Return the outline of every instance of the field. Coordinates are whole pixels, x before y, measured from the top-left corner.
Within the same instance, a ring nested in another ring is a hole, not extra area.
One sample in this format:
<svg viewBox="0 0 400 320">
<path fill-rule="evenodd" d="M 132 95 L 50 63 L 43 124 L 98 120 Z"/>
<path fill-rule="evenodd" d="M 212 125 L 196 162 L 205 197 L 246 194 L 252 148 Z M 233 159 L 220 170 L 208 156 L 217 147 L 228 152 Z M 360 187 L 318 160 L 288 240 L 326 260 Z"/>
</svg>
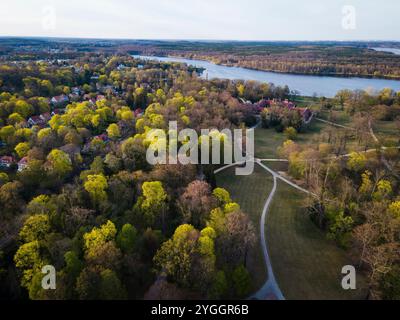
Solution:
<svg viewBox="0 0 400 320">
<path fill-rule="evenodd" d="M 229 191 L 233 200 L 239 203 L 243 211 L 248 214 L 254 224 L 257 237 L 257 242 L 255 247 L 249 255 L 248 266 L 247 266 L 253 278 L 253 291 L 256 291 L 263 285 L 267 278 L 267 274 L 260 244 L 260 221 L 262 210 L 272 188 L 272 177 L 265 171 L 257 165 L 253 174 L 249 176 L 236 176 L 233 168 L 228 169 L 218 174 L 217 179 L 218 186 L 225 188 Z"/>
<path fill-rule="evenodd" d="M 284 183 L 279 183 L 277 193 L 273 201 L 267 221 L 266 236 L 275 275 L 282 291 L 286 299 L 362 299 L 366 297 L 364 280 L 361 276 L 357 276 L 357 291 L 344 291 L 341 287 L 341 270 L 344 265 L 352 264 L 345 251 L 341 250 L 333 243 L 327 240 L 325 234 L 317 228 L 305 214 L 301 207 L 304 195 Z"/>
</svg>

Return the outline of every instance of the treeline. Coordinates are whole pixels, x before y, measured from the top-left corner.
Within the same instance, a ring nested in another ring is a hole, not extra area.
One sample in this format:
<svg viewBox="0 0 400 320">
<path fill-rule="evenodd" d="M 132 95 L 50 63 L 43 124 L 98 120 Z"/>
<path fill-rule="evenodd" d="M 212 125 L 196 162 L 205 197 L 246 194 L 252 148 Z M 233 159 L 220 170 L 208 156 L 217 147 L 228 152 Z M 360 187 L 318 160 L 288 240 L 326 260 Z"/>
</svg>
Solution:
<svg viewBox="0 0 400 320">
<path fill-rule="evenodd" d="M 247 270 L 247 255 L 255 240 L 255 230 L 248 217 L 232 199 L 227 191 L 216 186 L 212 166 L 175 165 L 151 166 L 146 162 L 147 132 L 152 128 L 168 130 L 168 121 L 177 121 L 179 128 L 189 127 L 199 131 L 204 128 L 236 128 L 255 123 L 256 117 L 253 109 L 239 101 L 238 96 L 257 101 L 268 95 L 285 97 L 288 91 L 252 82 L 204 81 L 184 65 L 140 61 L 128 56 L 112 56 L 93 54 L 68 62 L 60 69 L 51 62 L 31 62 L 8 69 L 8 64 L 2 67 L 2 79 L 14 79 L 2 83 L 0 98 L 0 154 L 2 161 L 0 175 L 0 271 L 1 293 L 5 298 L 70 299 L 215 298 L 246 298 L 252 285 L 252 277 Z M 48 291 L 41 288 L 41 268 L 46 265 L 53 265 L 57 272 L 57 289 Z M 77 99 L 59 106 L 48 100 L 60 88 L 68 96 L 76 86 L 82 91 Z M 36 124 L 27 121 L 30 117 L 51 112 L 53 116 L 45 123 Z"/>
<path fill-rule="evenodd" d="M 262 51 L 259 46 L 220 47 L 216 46 L 204 50 L 193 43 L 193 47 L 167 49 L 154 47 L 151 49 L 145 47 L 141 48 L 143 52 L 148 52 L 152 54 L 160 54 L 178 56 L 193 59 L 208 60 L 220 65 L 235 66 L 258 70 L 285 73 L 336 76 L 355 76 L 394 79 L 400 79 L 400 57 L 396 55 L 388 53 L 375 51 L 363 48 L 335 46 L 324 47 L 318 46 L 279 47 L 275 48 L 272 46 L 266 47 Z M 136 50 L 140 50 L 139 46 Z"/>
</svg>

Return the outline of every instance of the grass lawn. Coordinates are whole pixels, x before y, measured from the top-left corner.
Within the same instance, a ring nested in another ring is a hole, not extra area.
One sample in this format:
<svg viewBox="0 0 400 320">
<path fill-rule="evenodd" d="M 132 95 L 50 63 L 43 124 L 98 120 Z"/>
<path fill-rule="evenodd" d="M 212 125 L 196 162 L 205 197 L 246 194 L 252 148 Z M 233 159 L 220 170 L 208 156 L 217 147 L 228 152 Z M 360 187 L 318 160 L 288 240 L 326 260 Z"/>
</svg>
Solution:
<svg viewBox="0 0 400 320">
<path fill-rule="evenodd" d="M 260 128 L 255 130 L 255 154 L 256 158 L 266 159 L 267 158 L 278 158 L 277 151 L 278 147 L 282 146 L 287 139 L 284 133 L 278 133 L 274 128 L 268 129 Z M 327 124 L 320 122 L 314 120 L 310 125 L 307 130 L 307 131 L 303 133 L 299 133 L 295 141 L 296 143 L 301 144 L 306 144 L 313 143 L 317 141 L 317 137 L 324 128 L 328 126 Z"/>
<path fill-rule="evenodd" d="M 253 280 L 253 286 L 252 291 L 255 292 L 263 285 L 267 278 L 267 274 L 260 243 L 260 221 L 262 212 L 265 202 L 271 192 L 273 180 L 271 175 L 257 165 L 256 164 L 254 173 L 249 176 L 236 176 L 235 173 L 234 168 L 230 168 L 218 174 L 217 179 L 218 186 L 225 188 L 229 191 L 233 200 L 240 204 L 243 211 L 249 215 L 254 225 L 257 238 L 257 242 L 255 247 L 250 253 L 248 259 L 248 268 Z"/>
<path fill-rule="evenodd" d="M 255 130 L 255 154 L 256 158 L 277 158 L 277 148 L 283 145 L 283 143 L 286 139 L 285 134 L 276 132 L 275 129 L 268 129 L 260 128 Z"/>
<path fill-rule="evenodd" d="M 327 240 L 325 234 L 314 225 L 301 207 L 301 203 L 305 195 L 285 184 L 280 182 L 267 219 L 266 236 L 275 275 L 282 291 L 286 299 L 362 299 L 366 297 L 366 290 L 344 291 L 341 286 L 341 270 L 343 266 L 352 264 L 345 251 L 341 250 L 333 243 Z M 357 288 L 364 288 L 364 277 L 357 276 Z"/>
</svg>

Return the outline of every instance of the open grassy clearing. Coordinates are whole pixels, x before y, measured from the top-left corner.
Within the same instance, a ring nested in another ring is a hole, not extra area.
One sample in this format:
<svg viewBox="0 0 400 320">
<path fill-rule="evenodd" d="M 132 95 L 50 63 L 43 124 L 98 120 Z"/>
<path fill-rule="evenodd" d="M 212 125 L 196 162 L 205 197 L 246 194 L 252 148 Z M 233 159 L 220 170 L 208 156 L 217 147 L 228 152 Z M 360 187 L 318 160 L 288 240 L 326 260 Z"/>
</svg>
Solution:
<svg viewBox="0 0 400 320">
<path fill-rule="evenodd" d="M 273 201 L 267 221 L 266 236 L 274 272 L 281 289 L 286 299 L 364 299 L 366 295 L 364 280 L 361 276 L 357 276 L 357 285 L 359 289 L 354 291 L 346 291 L 342 289 L 341 284 L 342 277 L 341 272 L 342 267 L 352 263 L 346 252 L 340 249 L 333 243 L 327 240 L 325 234 L 316 227 L 300 207 L 305 195 L 280 181 L 277 192 Z"/>
<path fill-rule="evenodd" d="M 218 186 L 225 188 L 230 192 L 232 198 L 235 202 L 239 203 L 243 211 L 249 215 L 256 229 L 257 241 L 255 248 L 250 253 L 248 259 L 248 268 L 253 280 L 253 291 L 256 291 L 263 285 L 267 278 L 267 272 L 263 258 L 262 249 L 260 243 L 260 219 L 265 202 L 269 195 L 272 189 L 273 180 L 271 175 L 257 165 L 256 164 L 254 173 L 249 176 L 235 176 L 235 168 L 230 168 L 218 174 L 217 179 Z"/>
</svg>

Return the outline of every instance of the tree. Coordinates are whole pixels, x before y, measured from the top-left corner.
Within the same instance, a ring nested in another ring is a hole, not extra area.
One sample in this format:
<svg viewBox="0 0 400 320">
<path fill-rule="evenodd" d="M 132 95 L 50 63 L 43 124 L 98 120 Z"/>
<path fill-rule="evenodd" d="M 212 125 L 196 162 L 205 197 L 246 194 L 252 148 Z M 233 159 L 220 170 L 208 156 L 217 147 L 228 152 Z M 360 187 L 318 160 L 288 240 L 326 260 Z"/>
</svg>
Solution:
<svg viewBox="0 0 400 320">
<path fill-rule="evenodd" d="M 248 216 L 242 212 L 238 211 L 226 215 L 226 219 L 225 222 L 226 228 L 224 232 L 221 236 L 218 242 L 222 254 L 221 255 L 227 264 L 231 266 L 236 266 L 240 264 L 246 265 L 247 256 L 249 249 L 256 243 L 256 238 L 253 224 L 251 222 Z"/>
<path fill-rule="evenodd" d="M 107 179 L 101 174 L 97 175 L 88 175 L 84 185 L 85 190 L 88 192 L 94 204 L 98 204 L 103 201 L 107 201 L 107 195 L 106 190 L 108 187 Z"/>
<path fill-rule="evenodd" d="M 34 110 L 32 106 L 25 101 L 23 100 L 19 100 L 15 103 L 15 107 L 14 112 L 15 112 L 21 115 L 25 118 L 33 114 Z"/>
<path fill-rule="evenodd" d="M 396 218 L 400 218 L 400 201 L 396 201 L 390 204 L 388 209 L 391 214 Z"/>
<path fill-rule="evenodd" d="M 181 225 L 176 229 L 172 238 L 164 243 L 153 259 L 156 266 L 158 266 L 161 270 L 165 270 L 168 275 L 178 283 L 189 288 L 190 282 L 190 275 L 192 264 L 191 258 L 193 257 L 196 249 L 196 242 L 198 235 L 198 231 L 194 229 L 194 227 L 190 225 Z"/>
<path fill-rule="evenodd" d="M 130 224 L 125 224 L 122 228 L 117 237 L 117 243 L 119 247 L 123 252 L 127 253 L 131 253 L 133 250 L 136 244 L 137 238 L 137 231 L 135 227 Z"/>
<path fill-rule="evenodd" d="M 220 205 L 225 205 L 232 202 L 230 195 L 228 191 L 222 188 L 218 188 L 214 189 L 213 193 L 212 193 L 215 198 L 219 201 Z"/>
<path fill-rule="evenodd" d="M 347 241 L 348 239 L 347 235 L 348 236 L 352 230 L 352 229 L 354 222 L 351 216 L 344 216 L 343 210 L 336 215 L 332 224 L 330 227 L 328 237 L 337 241 L 342 247 L 346 247 L 348 245 Z"/>
<path fill-rule="evenodd" d="M 7 174 L 8 173 L 2 172 L 0 172 L 0 187 L 4 184 L 8 182 L 9 182 L 9 178 Z"/>
<path fill-rule="evenodd" d="M 292 127 L 289 127 L 285 129 L 284 133 L 287 139 L 290 140 L 295 140 L 297 137 L 297 131 L 296 129 Z"/>
<path fill-rule="evenodd" d="M 22 206 L 24 203 L 21 197 L 21 193 L 23 188 L 22 184 L 18 181 L 12 181 L 14 182 L 9 182 L 5 184 L 0 187 L 0 208 L 1 208 L 0 212 L 3 216 L 7 213 L 15 215 L 18 210 L 21 210 Z"/>
<path fill-rule="evenodd" d="M 84 240 L 84 247 L 85 251 L 88 256 L 92 256 L 96 254 L 96 250 L 105 243 L 110 241 L 114 241 L 117 231 L 115 226 L 113 222 L 109 221 L 103 225 L 99 228 L 95 227 L 89 232 L 84 234 L 83 238 Z"/>
<path fill-rule="evenodd" d="M 232 275 L 232 279 L 236 296 L 239 297 L 245 297 L 249 292 L 251 288 L 251 279 L 249 274 L 246 268 L 243 265 L 236 267 Z"/>
<path fill-rule="evenodd" d="M 19 157 L 21 158 L 25 157 L 28 153 L 30 149 L 29 143 L 25 142 L 20 142 L 15 148 L 15 150 Z"/>
<path fill-rule="evenodd" d="M 160 181 L 155 181 L 153 182 L 144 182 L 142 186 L 142 195 L 139 199 L 135 207 L 141 211 L 149 225 L 153 225 L 159 217 L 160 218 L 161 226 L 165 229 L 165 223 L 166 207 L 167 195 Z"/>
<path fill-rule="evenodd" d="M 119 126 L 117 124 L 113 123 L 111 124 L 110 124 L 107 130 L 108 135 L 111 139 L 115 140 L 119 138 L 121 136 Z"/>
<path fill-rule="evenodd" d="M 351 153 L 348 160 L 347 165 L 349 169 L 355 171 L 355 172 L 359 172 L 364 169 L 367 163 L 367 159 L 365 155 L 366 154 L 354 152 L 352 153 Z"/>
<path fill-rule="evenodd" d="M 8 121 L 7 122 L 11 125 L 15 125 L 24 121 L 25 119 L 18 113 L 14 113 L 12 114 L 8 117 Z"/>
<path fill-rule="evenodd" d="M 215 299 L 219 299 L 225 295 L 227 293 L 228 289 L 228 282 L 224 271 L 218 271 L 215 276 L 212 289 L 210 296 L 211 298 Z"/>
<path fill-rule="evenodd" d="M 78 277 L 83 267 L 83 264 L 76 253 L 77 252 L 71 251 L 69 251 L 65 253 L 64 257 L 66 265 L 65 267 L 65 271 L 68 276 L 69 277 L 74 280 Z"/>
<path fill-rule="evenodd" d="M 160 270 L 164 270 L 170 278 L 185 288 L 196 288 L 205 294 L 211 290 L 211 283 L 215 276 L 215 263 L 214 240 L 208 236 L 210 230 L 206 231 L 202 234 L 192 226 L 186 224 L 178 227 L 170 240 L 166 241 L 158 251 L 153 259 L 155 264 Z"/>
<path fill-rule="evenodd" d="M 115 272 L 109 269 L 105 269 L 100 274 L 100 279 L 99 298 L 103 300 L 120 300 L 126 298 L 126 292 L 121 282 L 115 273 Z"/>
<path fill-rule="evenodd" d="M 390 181 L 382 179 L 382 180 L 379 181 L 377 185 L 376 190 L 373 194 L 373 196 L 374 200 L 379 201 L 381 201 L 391 195 L 393 191 L 392 186 Z"/>
<path fill-rule="evenodd" d="M 10 138 L 15 134 L 15 128 L 13 126 L 9 125 L 7 126 L 3 126 L 0 130 L 0 136 L 1 140 L 6 141 Z"/>
<path fill-rule="evenodd" d="M 77 279 L 75 288 L 78 295 L 81 300 L 95 300 L 99 298 L 99 293 L 101 277 L 100 275 L 102 270 L 103 269 L 99 266 L 88 265 L 90 266 L 85 267 L 82 271 Z"/>
<path fill-rule="evenodd" d="M 24 242 L 31 242 L 37 240 L 42 240 L 48 234 L 50 230 L 50 226 L 49 217 L 44 214 L 37 214 L 39 215 L 34 215 L 28 218 L 24 224 L 19 234 L 21 238 Z"/>
<path fill-rule="evenodd" d="M 49 154 L 47 157 L 47 167 L 50 171 L 50 172 L 58 177 L 58 178 L 62 179 L 66 177 L 72 170 L 72 163 L 70 158 L 68 154 L 62 151 L 57 149 L 53 149 Z"/>
<path fill-rule="evenodd" d="M 187 187 L 183 193 L 179 198 L 179 204 L 182 214 L 184 218 L 184 222 L 193 224 L 195 226 L 199 227 L 204 225 L 207 218 L 211 210 L 215 206 L 215 202 L 211 194 L 211 186 L 206 182 L 197 180 L 190 183 Z"/>
<path fill-rule="evenodd" d="M 29 289 L 32 279 L 35 273 L 40 272 L 41 268 L 44 264 L 44 262 L 41 257 L 40 250 L 40 246 L 39 241 L 35 240 L 36 241 L 26 243 L 20 246 L 16 253 L 14 257 L 14 261 L 17 268 L 21 269 L 23 272 L 23 276 L 21 280 L 22 287 Z"/>
</svg>

